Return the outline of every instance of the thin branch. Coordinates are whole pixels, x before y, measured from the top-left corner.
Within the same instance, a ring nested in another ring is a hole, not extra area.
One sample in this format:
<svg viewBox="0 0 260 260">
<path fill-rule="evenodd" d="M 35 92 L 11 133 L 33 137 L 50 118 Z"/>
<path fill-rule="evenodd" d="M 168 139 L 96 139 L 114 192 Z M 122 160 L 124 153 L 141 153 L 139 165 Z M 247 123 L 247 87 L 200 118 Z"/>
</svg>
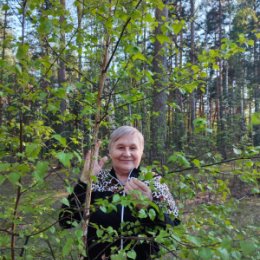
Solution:
<svg viewBox="0 0 260 260">
<path fill-rule="evenodd" d="M 17 188 L 16 199 L 14 209 L 13 215 L 13 219 L 11 227 L 11 259 L 14 260 L 15 258 L 15 235 L 16 225 L 15 221 L 17 218 L 18 212 L 18 208 L 21 196 L 21 188 L 20 184 Z"/>
<path fill-rule="evenodd" d="M 161 243 L 158 243 L 158 245 L 162 247 L 166 250 L 167 250 L 168 253 L 175 257 L 176 257 L 176 260 L 178 258 L 177 254 L 173 252 L 177 250 L 176 249 L 174 250 L 170 250 L 168 247 Z"/>
<path fill-rule="evenodd" d="M 56 258 L 53 250 L 50 242 L 47 238 L 46 240 L 45 240 L 50 250 L 52 258 L 55 260 L 56 260 Z"/>
<path fill-rule="evenodd" d="M 112 62 L 114 56 L 120 43 L 125 31 L 127 27 L 127 26 L 131 20 L 132 17 L 130 16 L 125 23 L 126 24 L 124 24 L 119 37 L 114 48 L 107 64 L 104 70 L 105 74 L 106 73 L 109 67 L 111 62 Z M 135 7 L 134 10 L 136 10 L 139 6 L 141 4 L 142 0 L 139 0 L 139 1 Z"/>
<path fill-rule="evenodd" d="M 54 49 L 50 44 L 46 38 L 44 38 L 44 39 L 48 46 L 52 51 L 53 53 L 56 57 L 56 58 L 52 64 L 51 63 L 50 67 L 47 72 L 49 72 L 51 68 L 55 63 L 58 59 L 62 60 L 64 63 L 69 64 L 69 63 L 66 59 L 61 56 L 61 55 L 65 50 L 67 46 L 73 38 L 76 33 L 79 30 L 77 29 L 76 29 L 74 34 L 72 36 L 69 42 L 68 43 L 60 53 L 56 53 L 58 52 L 54 50 Z M 82 72 L 77 69 L 78 68 L 73 67 L 72 69 L 83 77 L 84 77 L 85 80 L 90 83 L 94 86 L 96 86 L 96 83 L 85 77 L 85 76 Z M 47 75 L 47 73 L 44 74 Z"/>
<path fill-rule="evenodd" d="M 4 229 L 0 228 L 0 232 L 3 232 L 8 234 L 12 236 L 19 236 L 19 234 L 8 230 L 9 229 Z"/>
<path fill-rule="evenodd" d="M 25 251 L 25 248 L 29 241 L 30 236 L 26 236 L 25 241 L 20 253 L 20 257 L 22 257 Z"/>
<path fill-rule="evenodd" d="M 260 156 L 255 156 L 251 157 L 247 157 L 233 158 L 225 160 L 223 160 L 221 161 L 208 164 L 202 165 L 198 168 L 198 167 L 193 166 L 181 169 L 176 170 L 172 172 L 168 172 L 167 174 L 182 172 L 186 171 L 193 170 L 201 168 L 204 168 L 216 165 L 218 165 L 234 161 L 244 160 L 255 159 L 260 159 Z"/>
<path fill-rule="evenodd" d="M 54 65 L 58 59 L 60 59 L 61 56 L 66 49 L 66 48 L 71 42 L 74 37 L 78 31 L 78 29 L 77 27 L 74 33 L 73 33 L 68 41 L 64 47 L 60 52 L 55 58 L 53 62 L 52 62 L 47 70 L 43 76 L 40 76 L 42 77 L 38 80 L 38 84 L 39 83 L 46 78 L 49 72 Z M 46 37 L 44 37 L 45 42 L 50 46 L 47 40 L 46 41 Z"/>
</svg>

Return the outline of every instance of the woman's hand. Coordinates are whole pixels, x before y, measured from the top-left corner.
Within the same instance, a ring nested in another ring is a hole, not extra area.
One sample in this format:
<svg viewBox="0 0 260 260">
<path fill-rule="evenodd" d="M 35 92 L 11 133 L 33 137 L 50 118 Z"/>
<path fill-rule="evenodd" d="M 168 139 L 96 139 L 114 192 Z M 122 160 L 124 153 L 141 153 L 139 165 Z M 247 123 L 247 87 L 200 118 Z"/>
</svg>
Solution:
<svg viewBox="0 0 260 260">
<path fill-rule="evenodd" d="M 108 159 L 108 157 L 106 156 L 102 158 L 98 161 L 99 150 L 101 143 L 101 141 L 98 141 L 95 146 L 95 152 L 93 160 L 94 160 L 93 173 L 95 175 L 102 170 L 102 169 L 104 165 Z M 85 158 L 84 166 L 80 179 L 82 182 L 87 183 L 87 177 L 90 170 L 91 155 L 91 151 L 88 151 Z"/>
<path fill-rule="evenodd" d="M 140 193 L 141 194 L 145 196 L 150 200 L 152 201 L 153 200 L 152 193 L 150 189 L 145 183 L 141 181 L 136 178 L 132 178 L 128 181 L 127 181 L 124 187 L 124 189 L 126 193 L 132 196 L 136 199 L 141 199 L 140 197 Z M 142 204 L 138 204 L 137 206 L 139 209 L 149 205 Z M 135 192 L 135 191 L 139 191 L 140 192 Z"/>
</svg>

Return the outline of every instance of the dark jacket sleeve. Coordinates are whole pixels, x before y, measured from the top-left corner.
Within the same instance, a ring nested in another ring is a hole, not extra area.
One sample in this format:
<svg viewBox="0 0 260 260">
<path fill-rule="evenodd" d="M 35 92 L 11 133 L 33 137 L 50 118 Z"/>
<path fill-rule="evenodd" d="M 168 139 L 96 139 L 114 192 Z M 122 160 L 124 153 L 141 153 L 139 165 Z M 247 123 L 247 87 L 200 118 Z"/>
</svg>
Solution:
<svg viewBox="0 0 260 260">
<path fill-rule="evenodd" d="M 87 185 L 83 182 L 79 181 L 74 188 L 74 191 L 67 197 L 69 205 L 63 204 L 62 203 L 61 210 L 59 216 L 59 223 L 61 227 L 66 228 L 71 228 L 74 221 L 78 222 L 78 223 L 82 220 L 83 216 L 83 209 L 82 207 L 85 201 L 86 193 L 86 189 Z"/>
</svg>

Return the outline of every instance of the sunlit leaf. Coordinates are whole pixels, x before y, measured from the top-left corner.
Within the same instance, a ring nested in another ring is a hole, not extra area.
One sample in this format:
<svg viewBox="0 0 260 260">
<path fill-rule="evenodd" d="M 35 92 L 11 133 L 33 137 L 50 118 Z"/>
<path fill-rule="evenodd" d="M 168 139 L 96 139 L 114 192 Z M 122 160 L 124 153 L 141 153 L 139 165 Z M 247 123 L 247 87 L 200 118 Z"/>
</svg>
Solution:
<svg viewBox="0 0 260 260">
<path fill-rule="evenodd" d="M 67 143 L 66 140 L 67 139 L 58 134 L 54 134 L 56 135 L 53 135 L 53 138 L 57 140 L 61 145 L 65 147 Z"/>
<path fill-rule="evenodd" d="M 71 153 L 60 152 L 56 154 L 56 156 L 62 164 L 66 167 L 70 167 L 71 165 L 71 159 L 73 158 L 73 154 Z"/>
<path fill-rule="evenodd" d="M 20 178 L 21 177 L 19 173 L 13 172 L 9 174 L 8 173 L 7 177 L 10 182 L 14 185 L 16 185 L 18 182 Z"/>
<path fill-rule="evenodd" d="M 131 259 L 136 259 L 136 255 L 137 256 L 135 251 L 133 250 L 131 250 L 127 252 L 127 257 L 129 257 Z"/>
<path fill-rule="evenodd" d="M 49 167 L 49 163 L 46 161 L 39 161 L 36 166 L 35 170 L 33 174 L 37 182 L 38 181 L 42 181 L 44 177 L 47 172 Z"/>
<path fill-rule="evenodd" d="M 260 112 L 256 112 L 252 114 L 252 120 L 251 118 L 252 121 L 252 125 L 260 125 Z"/>
<path fill-rule="evenodd" d="M 31 159 L 36 159 L 38 156 L 41 150 L 41 145 L 37 143 L 29 143 L 26 145 L 25 152 L 26 156 Z"/>
</svg>

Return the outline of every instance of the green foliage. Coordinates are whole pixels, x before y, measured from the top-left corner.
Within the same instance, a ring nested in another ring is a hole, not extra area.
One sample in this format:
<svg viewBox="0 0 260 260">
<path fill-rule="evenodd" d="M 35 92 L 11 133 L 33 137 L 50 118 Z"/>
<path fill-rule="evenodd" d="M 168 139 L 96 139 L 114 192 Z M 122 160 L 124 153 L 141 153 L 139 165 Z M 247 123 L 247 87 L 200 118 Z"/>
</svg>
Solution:
<svg viewBox="0 0 260 260">
<path fill-rule="evenodd" d="M 176 165 L 176 166 L 183 167 L 190 167 L 190 163 L 189 162 L 185 156 L 184 153 L 180 152 L 176 152 L 171 156 L 170 156 L 168 161 Z"/>
<path fill-rule="evenodd" d="M 207 122 L 205 118 L 197 118 L 193 121 L 194 127 L 194 132 L 197 133 L 205 132 L 212 133 L 212 129 L 211 129 L 207 127 Z"/>
<path fill-rule="evenodd" d="M 217 74 L 225 69 L 220 67 L 220 59 L 229 69 L 227 91 L 234 96 L 241 95 L 243 85 L 250 100 L 258 85 L 255 79 L 250 78 L 252 71 L 244 77 L 238 65 L 244 64 L 250 72 L 253 46 L 259 38 L 255 25 L 257 21 L 256 13 L 249 5 L 236 11 L 229 38 L 220 39 L 221 47 L 205 42 L 201 39 L 217 38 L 217 34 L 207 34 L 196 41 L 196 62 L 191 62 L 188 28 L 191 19 L 183 16 L 187 10 L 179 11 L 178 6 L 171 3 L 167 6 L 160 0 L 142 1 L 137 8 L 138 1 L 76 1 L 65 9 L 59 1 L 24 1 L 23 4 L 6 0 L 1 7 L 0 108 L 0 259 L 76 259 L 85 253 L 81 226 L 76 223 L 73 230 L 60 230 L 57 224 L 58 212 L 61 203 L 68 204 L 64 191 L 71 193 L 73 184 L 78 179 L 82 166 L 82 156 L 92 143 L 94 120 L 97 109 L 98 86 L 101 74 L 100 63 L 104 54 L 105 37 L 109 38 L 109 55 L 116 51 L 109 68 L 102 98 L 101 125 L 100 137 L 105 143 L 109 135 L 109 130 L 120 124 L 134 124 L 144 131 L 148 162 L 151 151 L 150 141 L 154 138 L 151 134 L 152 116 L 161 112 L 151 110 L 154 96 L 164 91 L 168 95 L 167 138 L 165 157 L 169 158 L 167 165 L 163 165 L 164 180 L 171 188 L 180 208 L 181 226 L 164 230 L 149 231 L 152 238 L 161 245 L 160 252 L 163 260 L 170 254 L 169 259 L 222 259 L 255 260 L 259 258 L 257 232 L 254 221 L 240 224 L 235 221 L 244 200 L 235 199 L 240 188 L 231 185 L 236 182 L 246 190 L 246 195 L 259 195 L 259 147 L 252 147 L 250 126 L 242 131 L 243 119 L 241 114 L 227 114 L 240 109 L 242 99 L 231 99 L 223 95 L 225 106 L 224 129 L 218 133 L 230 157 L 244 157 L 235 163 L 218 164 L 222 157 L 216 150 L 216 121 L 203 111 L 195 111 L 199 116 L 189 125 L 190 108 L 188 102 L 191 92 L 197 95 L 197 104 L 207 98 L 213 109 L 217 102 L 215 88 Z M 141 204 L 149 207 L 135 212 L 140 219 L 162 217 L 160 209 L 143 197 L 139 200 L 115 195 L 111 200 L 101 200 L 96 204 L 105 212 L 117 211 L 120 204 L 134 209 Z M 155 55 L 164 55 L 167 63 L 167 70 L 162 76 L 167 83 L 160 88 L 155 85 L 155 72 L 151 70 Z M 119 238 L 117 232 L 110 227 L 106 229 L 98 227 L 98 238 L 111 242 Z M 124 250 L 112 253 L 111 259 L 135 259 L 134 243 Z M 163 10 L 166 6 L 169 11 L 169 19 L 162 17 L 161 33 L 154 32 L 158 25 L 154 12 L 156 8 Z M 153 168 L 160 169 L 161 163 L 142 169 L 144 180 L 152 180 Z M 172 137 L 176 135 L 177 131 L 183 132 L 179 141 L 182 146 L 180 151 Z M 259 111 L 251 116 L 251 125 L 259 126 Z M 153 53 L 156 39 L 164 47 L 160 53 Z M 77 19 L 75 6 L 81 7 L 81 25 Z M 125 235 L 130 236 L 139 232 L 130 226 Z M 148 237 L 138 237 L 138 242 L 143 243 Z M 65 72 L 65 82 L 60 79 L 61 72 Z M 10 27 L 16 28 L 13 36 Z M 16 20 L 22 23 L 17 26 Z M 247 81 L 245 86 L 240 82 Z M 13 20 L 12 13 L 17 16 Z"/>
<path fill-rule="evenodd" d="M 252 117 L 252 125 L 260 125 L 260 112 L 257 112 L 253 114 Z"/>
</svg>

